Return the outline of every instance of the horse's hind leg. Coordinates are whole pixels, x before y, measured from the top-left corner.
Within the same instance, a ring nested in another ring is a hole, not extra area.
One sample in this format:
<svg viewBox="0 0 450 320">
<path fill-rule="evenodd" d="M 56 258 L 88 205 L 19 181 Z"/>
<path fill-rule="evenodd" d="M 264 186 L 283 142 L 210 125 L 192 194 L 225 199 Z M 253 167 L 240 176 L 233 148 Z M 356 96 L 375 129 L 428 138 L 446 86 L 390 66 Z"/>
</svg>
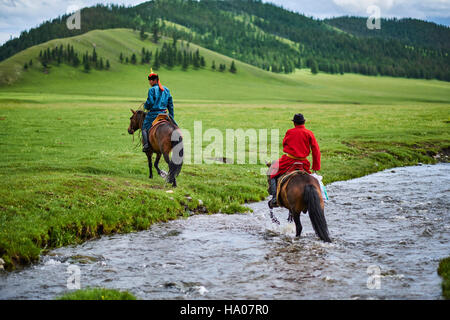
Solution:
<svg viewBox="0 0 450 320">
<path fill-rule="evenodd" d="M 176 179 L 171 172 L 173 172 L 171 168 L 171 161 L 168 153 L 163 153 L 164 158 L 167 163 L 169 167 L 169 173 L 167 177 L 167 182 L 172 183 L 172 186 L 175 187 L 177 186 L 176 181 Z"/>
<path fill-rule="evenodd" d="M 152 165 L 152 156 L 153 152 L 151 151 L 150 151 L 146 152 L 146 154 L 148 159 L 149 173 L 149 178 L 151 179 L 153 178 Z"/>
<path fill-rule="evenodd" d="M 302 231 L 302 227 L 300 219 L 300 213 L 293 213 L 293 217 L 296 227 L 296 237 L 300 237 Z"/>
</svg>

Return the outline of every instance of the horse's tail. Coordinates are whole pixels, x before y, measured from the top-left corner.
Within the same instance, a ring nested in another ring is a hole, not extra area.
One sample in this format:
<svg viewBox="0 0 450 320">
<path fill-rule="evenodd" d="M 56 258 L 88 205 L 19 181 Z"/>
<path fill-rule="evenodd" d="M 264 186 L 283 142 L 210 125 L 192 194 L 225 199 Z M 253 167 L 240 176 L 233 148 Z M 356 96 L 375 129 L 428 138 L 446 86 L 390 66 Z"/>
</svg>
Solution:
<svg viewBox="0 0 450 320">
<path fill-rule="evenodd" d="M 324 213 L 320 204 L 320 200 L 319 195 L 315 187 L 311 184 L 305 186 L 304 197 L 304 202 L 306 203 L 310 219 L 314 230 L 318 237 L 322 240 L 326 242 L 331 242 Z"/>
<path fill-rule="evenodd" d="M 173 183 L 175 179 L 179 174 L 181 170 L 183 162 L 184 153 L 183 146 L 183 139 L 181 135 L 177 129 L 177 134 L 173 134 L 171 139 L 172 149 L 172 156 L 169 163 L 169 171 L 167 180 L 169 183 Z"/>
</svg>

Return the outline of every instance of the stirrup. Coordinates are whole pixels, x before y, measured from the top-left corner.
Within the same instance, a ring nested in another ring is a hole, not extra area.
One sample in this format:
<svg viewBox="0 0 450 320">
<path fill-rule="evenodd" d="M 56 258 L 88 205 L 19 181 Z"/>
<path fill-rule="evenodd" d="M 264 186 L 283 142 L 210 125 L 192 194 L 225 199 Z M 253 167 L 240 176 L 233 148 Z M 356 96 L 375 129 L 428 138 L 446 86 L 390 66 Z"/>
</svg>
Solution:
<svg viewBox="0 0 450 320">
<path fill-rule="evenodd" d="M 143 147 L 142 152 L 143 152 L 147 153 L 150 149 L 148 138 L 149 132 L 150 131 L 146 131 L 145 134 L 143 130 L 142 134 L 143 142 Z"/>
<path fill-rule="evenodd" d="M 276 207 L 279 207 L 277 203 L 275 196 L 274 199 L 273 197 L 270 201 L 269 199 L 268 205 L 270 209 L 272 209 Z"/>
</svg>

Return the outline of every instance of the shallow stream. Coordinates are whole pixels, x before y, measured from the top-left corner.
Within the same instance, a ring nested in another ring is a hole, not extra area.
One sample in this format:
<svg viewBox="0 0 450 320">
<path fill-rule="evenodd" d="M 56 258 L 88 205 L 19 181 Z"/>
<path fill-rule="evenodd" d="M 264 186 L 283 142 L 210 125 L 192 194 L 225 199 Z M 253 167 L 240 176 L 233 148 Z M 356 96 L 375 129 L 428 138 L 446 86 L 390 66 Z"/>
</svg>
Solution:
<svg viewBox="0 0 450 320">
<path fill-rule="evenodd" d="M 449 212 L 450 178 L 450 164 L 439 164 L 391 169 L 354 180 L 332 183 L 327 188 L 330 199 L 326 204 L 325 213 L 333 243 L 327 244 L 320 241 L 314 233 L 308 215 L 302 215 L 303 232 L 301 238 L 295 239 L 295 225 L 287 222 L 288 210 L 278 208 L 274 212 L 282 225 L 272 224 L 266 202 L 249 204 L 254 213 L 229 215 L 197 215 L 189 218 L 154 225 L 147 231 L 122 235 L 106 236 L 77 246 L 60 248 L 41 258 L 40 262 L 23 270 L 0 275 L 0 299 L 50 299 L 69 291 L 67 287 L 68 279 L 73 280 L 74 274 L 67 273 L 76 265 L 80 270 L 80 287 L 103 287 L 127 290 L 144 299 L 441 299 L 441 280 L 436 271 L 440 259 L 450 255 L 450 216 Z"/>
</svg>

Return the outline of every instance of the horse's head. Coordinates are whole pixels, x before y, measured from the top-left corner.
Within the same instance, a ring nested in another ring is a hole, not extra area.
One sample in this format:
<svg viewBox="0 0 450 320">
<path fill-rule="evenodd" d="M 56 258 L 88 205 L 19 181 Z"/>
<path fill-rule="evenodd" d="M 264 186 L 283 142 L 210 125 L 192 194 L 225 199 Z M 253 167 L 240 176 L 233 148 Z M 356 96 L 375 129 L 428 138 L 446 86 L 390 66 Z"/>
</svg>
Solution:
<svg viewBox="0 0 450 320">
<path fill-rule="evenodd" d="M 145 113 L 141 110 L 135 111 L 131 109 L 131 111 L 133 114 L 130 118 L 130 124 L 128 129 L 128 133 L 130 134 L 134 134 L 135 131 L 142 128 L 142 124 L 145 117 Z"/>
</svg>

